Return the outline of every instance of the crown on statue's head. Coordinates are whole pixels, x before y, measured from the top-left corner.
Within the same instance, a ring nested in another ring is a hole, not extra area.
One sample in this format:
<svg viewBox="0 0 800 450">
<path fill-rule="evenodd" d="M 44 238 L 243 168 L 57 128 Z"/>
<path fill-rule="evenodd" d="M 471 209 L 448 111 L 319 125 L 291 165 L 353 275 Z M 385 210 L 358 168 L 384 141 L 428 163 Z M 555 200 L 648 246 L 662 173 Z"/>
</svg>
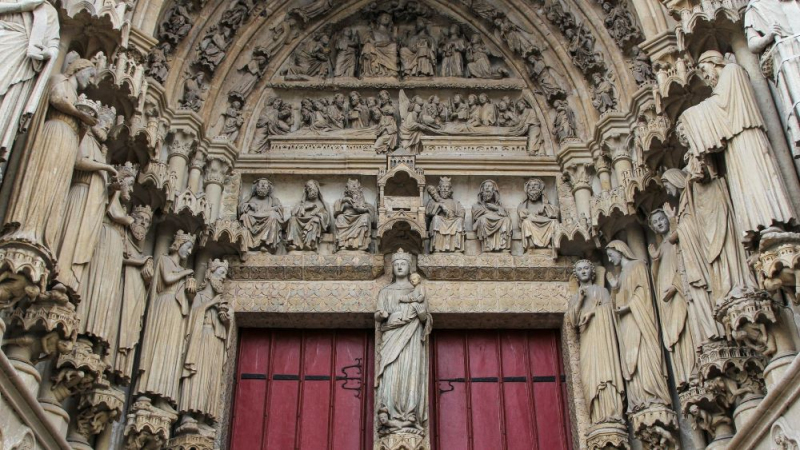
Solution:
<svg viewBox="0 0 800 450">
<path fill-rule="evenodd" d="M 152 208 L 148 205 L 140 205 L 134 207 L 133 210 L 132 214 L 137 215 L 144 215 L 150 217 L 148 218 L 152 218 L 153 214 Z"/>
<path fill-rule="evenodd" d="M 443 185 L 447 184 L 447 185 L 451 184 L 451 177 L 444 177 L 444 176 L 439 178 L 439 185 Z"/>
<path fill-rule="evenodd" d="M 174 242 L 179 245 L 181 245 L 187 242 L 194 244 L 196 239 L 194 235 L 187 233 L 182 230 L 178 230 L 178 232 L 176 233 Z"/>
<path fill-rule="evenodd" d="M 92 116 L 96 118 L 99 114 L 103 106 L 100 102 L 93 100 L 89 98 L 84 94 L 80 94 L 77 100 L 74 105 L 79 110 Z"/>
<path fill-rule="evenodd" d="M 128 161 L 124 165 L 120 165 L 116 166 L 117 174 L 116 178 L 120 180 L 130 177 L 136 177 L 138 170 L 138 166 L 133 164 Z"/>
<path fill-rule="evenodd" d="M 228 267 L 228 261 L 226 260 L 215 259 L 211 261 L 210 261 L 208 266 L 209 270 L 213 272 L 220 268 L 225 268 L 227 271 Z"/>
<path fill-rule="evenodd" d="M 391 258 L 392 262 L 399 260 L 404 260 L 410 263 L 411 263 L 412 256 L 411 253 L 406 252 L 401 248 L 396 251 L 398 252 L 393 254 Z"/>
</svg>

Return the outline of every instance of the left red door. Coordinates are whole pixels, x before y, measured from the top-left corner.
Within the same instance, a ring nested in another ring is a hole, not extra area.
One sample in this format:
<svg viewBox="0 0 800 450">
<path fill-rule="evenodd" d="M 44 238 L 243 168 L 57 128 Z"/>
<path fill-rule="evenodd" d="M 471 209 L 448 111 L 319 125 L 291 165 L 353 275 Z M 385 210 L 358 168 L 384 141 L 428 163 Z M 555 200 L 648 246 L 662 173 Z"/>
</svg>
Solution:
<svg viewBox="0 0 800 450">
<path fill-rule="evenodd" d="M 241 334 L 236 382 L 235 402 L 232 419 L 231 450 L 321 450 L 359 450 L 372 447 L 371 419 L 372 415 L 372 366 L 373 344 L 372 333 L 366 330 L 279 330 L 245 329 Z"/>
</svg>

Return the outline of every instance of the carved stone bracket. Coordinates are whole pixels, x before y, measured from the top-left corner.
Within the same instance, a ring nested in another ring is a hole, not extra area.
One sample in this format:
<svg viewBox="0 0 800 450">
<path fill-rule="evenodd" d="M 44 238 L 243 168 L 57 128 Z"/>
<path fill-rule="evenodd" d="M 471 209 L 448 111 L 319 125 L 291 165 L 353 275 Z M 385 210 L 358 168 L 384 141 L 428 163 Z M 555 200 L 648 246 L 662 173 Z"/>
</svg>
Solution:
<svg viewBox="0 0 800 450">
<path fill-rule="evenodd" d="M 177 420 L 177 415 L 160 409 L 152 405 L 150 400 L 145 397 L 139 397 L 131 408 L 131 412 L 127 417 L 127 424 L 124 431 L 125 440 L 124 445 L 125 450 L 137 450 L 147 448 L 161 448 L 166 444 L 170 434 L 171 424 Z"/>
<path fill-rule="evenodd" d="M 7 319 L 9 324 L 15 332 L 4 341 L 6 345 L 30 347 L 32 363 L 60 354 L 70 353 L 76 340 L 79 321 L 76 311 L 75 305 L 69 302 L 65 292 L 58 292 L 48 291 L 30 302 L 20 302 Z"/>
<path fill-rule="evenodd" d="M 790 233 L 780 232 L 778 233 L 762 233 L 759 248 L 758 258 L 754 265 L 755 270 L 761 285 L 768 291 L 773 293 L 782 290 L 792 299 L 793 303 L 798 304 L 798 294 L 800 294 L 800 233 Z"/>
<path fill-rule="evenodd" d="M 726 328 L 737 343 L 748 347 L 769 357 L 776 353 L 775 338 L 768 332 L 767 325 L 778 323 L 779 305 L 766 291 L 750 287 L 739 286 L 731 290 L 729 294 L 716 305 L 715 314 L 718 321 L 724 324 Z"/>
<path fill-rule="evenodd" d="M 693 383 L 690 387 L 679 394 L 682 412 L 692 423 L 692 428 L 701 429 L 707 432 L 716 444 L 720 444 L 730 440 L 734 433 L 733 423 L 729 415 L 730 404 L 726 401 L 728 395 L 720 395 L 698 383 Z"/>
<path fill-rule="evenodd" d="M 92 351 L 92 343 L 88 340 L 81 338 L 75 344 L 71 353 L 60 355 L 56 363 L 56 371 L 54 375 L 52 388 L 54 396 L 59 403 L 75 393 L 88 391 L 101 376 L 106 367 L 100 356 Z"/>
<path fill-rule="evenodd" d="M 0 241 L 0 279 L 2 283 L 0 287 L 0 310 L 13 307 L 16 303 L 25 298 L 32 299 L 38 297 L 40 293 L 44 291 L 51 272 L 54 268 L 53 258 L 49 250 L 42 246 L 32 243 L 13 240 Z M 0 320 L 0 334 L 5 330 L 5 324 Z"/>
<path fill-rule="evenodd" d="M 678 429 L 677 416 L 674 411 L 666 406 L 655 404 L 643 410 L 632 413 L 629 416 L 633 432 L 635 436 L 646 444 L 646 448 L 655 449 L 675 449 L 679 448 L 679 444 L 675 437 L 674 432 Z"/>
<path fill-rule="evenodd" d="M 214 450 L 214 439 L 213 437 L 196 434 L 183 434 L 169 440 L 165 448 L 168 450 Z"/>
<path fill-rule="evenodd" d="M 394 434 L 383 437 L 376 443 L 375 450 L 429 450 L 430 446 L 424 437 L 416 434 L 404 433 L 400 434 Z"/>
<path fill-rule="evenodd" d="M 589 450 L 629 449 L 630 447 L 627 428 L 624 424 L 613 422 L 609 422 L 592 425 L 586 435 L 586 445 Z"/>
<path fill-rule="evenodd" d="M 125 400 L 125 396 L 123 392 L 106 385 L 100 384 L 96 384 L 94 388 L 80 396 L 78 407 L 78 413 L 76 421 L 77 425 L 76 430 L 78 434 L 85 441 L 81 443 L 88 443 L 92 436 L 99 434 L 110 424 L 121 416 Z"/>
</svg>

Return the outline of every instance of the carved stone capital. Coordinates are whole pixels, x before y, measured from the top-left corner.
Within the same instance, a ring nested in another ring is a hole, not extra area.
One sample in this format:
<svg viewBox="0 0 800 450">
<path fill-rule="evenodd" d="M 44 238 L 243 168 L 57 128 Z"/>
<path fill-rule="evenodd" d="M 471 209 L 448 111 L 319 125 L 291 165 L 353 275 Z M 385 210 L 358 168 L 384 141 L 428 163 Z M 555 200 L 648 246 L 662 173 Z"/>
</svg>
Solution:
<svg viewBox="0 0 800 450">
<path fill-rule="evenodd" d="M 168 450 L 214 450 L 214 440 L 213 436 L 206 436 L 199 434 L 183 434 L 169 440 L 165 448 Z"/>
<path fill-rule="evenodd" d="M 591 169 L 591 165 L 587 163 L 578 163 L 567 166 L 563 174 L 564 178 L 570 185 L 573 194 L 577 191 L 583 189 L 591 190 L 591 183 L 593 176 Z"/>
<path fill-rule="evenodd" d="M 749 399 L 763 396 L 765 391 L 764 380 L 762 374 L 767 361 L 762 353 L 747 346 L 741 346 L 729 341 L 711 341 L 703 344 L 699 355 L 698 374 L 703 387 L 706 391 L 714 394 L 717 402 L 729 408 L 739 404 Z"/>
<path fill-rule="evenodd" d="M 161 448 L 166 444 L 170 434 L 171 425 L 177 420 L 177 415 L 153 406 L 147 397 L 139 397 L 131 408 L 130 412 L 127 416 L 127 424 L 124 431 L 124 446 L 125 450 L 137 450 L 145 448 Z"/>
<path fill-rule="evenodd" d="M 715 311 L 716 319 L 725 325 L 737 343 L 748 347 L 769 357 L 776 352 L 774 337 L 769 333 L 768 325 L 777 323 L 779 319 L 779 310 L 780 306 L 767 291 L 748 286 L 737 286 L 723 299 L 716 304 Z"/>
<path fill-rule="evenodd" d="M 78 407 L 78 415 L 76 421 L 78 434 L 88 442 L 93 435 L 100 434 L 104 428 L 120 417 L 122 413 L 125 400 L 125 395 L 121 390 L 114 389 L 109 386 L 97 385 L 92 389 L 81 396 Z"/>
<path fill-rule="evenodd" d="M 640 440 L 647 444 L 649 448 L 668 449 L 675 449 L 679 448 L 679 442 L 676 438 L 675 433 L 678 429 L 677 417 L 674 411 L 665 405 L 655 404 L 641 410 L 630 414 L 629 416 L 634 435 Z"/>
<path fill-rule="evenodd" d="M 203 152 L 198 150 L 194 154 L 190 164 L 191 169 L 203 170 L 206 164 L 206 154 Z"/>
<path fill-rule="evenodd" d="M 60 355 L 56 363 L 56 371 L 53 377 L 53 385 L 52 389 L 55 397 L 59 402 L 76 393 L 88 391 L 93 386 L 95 381 L 101 378 L 106 365 L 101 359 L 99 355 L 93 352 L 91 341 L 82 338 L 77 341 L 73 347 L 72 352 Z"/>
<path fill-rule="evenodd" d="M 609 422 L 607 423 L 601 423 L 592 425 L 586 435 L 586 445 L 589 450 L 628 449 L 630 448 L 627 429 L 625 425 L 617 422 Z"/>
<path fill-rule="evenodd" d="M 215 184 L 223 187 L 226 177 L 229 175 L 229 171 L 231 167 L 230 163 L 226 160 L 218 157 L 209 157 L 205 167 L 205 175 L 204 180 L 206 184 Z"/>
</svg>

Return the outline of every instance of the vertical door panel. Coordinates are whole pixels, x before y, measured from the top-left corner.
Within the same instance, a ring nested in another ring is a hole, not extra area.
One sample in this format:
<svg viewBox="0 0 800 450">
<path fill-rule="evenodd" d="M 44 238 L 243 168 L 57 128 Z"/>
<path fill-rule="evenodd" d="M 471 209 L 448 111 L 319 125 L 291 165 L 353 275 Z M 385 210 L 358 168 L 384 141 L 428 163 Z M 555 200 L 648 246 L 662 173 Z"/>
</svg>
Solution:
<svg viewBox="0 0 800 450">
<path fill-rule="evenodd" d="M 561 369 L 557 351 L 557 342 L 555 332 L 540 332 L 530 336 L 530 349 L 532 369 L 534 380 L 534 391 L 537 427 L 539 431 L 537 435 L 540 448 L 559 450 L 567 448 L 564 424 L 565 420 L 561 395 Z"/>
<path fill-rule="evenodd" d="M 332 352 L 333 337 L 331 333 L 321 332 L 314 332 L 306 335 L 304 346 L 302 389 L 301 393 L 302 397 L 300 419 L 300 450 L 316 450 L 328 447 L 328 437 L 329 413 L 331 408 L 332 382 L 331 378 L 333 357 Z"/>
<path fill-rule="evenodd" d="M 366 360 L 366 340 L 363 333 L 342 332 L 338 333 L 335 346 L 335 364 L 336 372 L 332 374 L 334 380 L 332 419 L 332 450 L 341 450 L 361 448 L 366 426 L 362 422 L 365 396 L 363 392 L 365 381 L 364 361 Z M 361 429 L 354 429 L 358 425 Z"/>
<path fill-rule="evenodd" d="M 263 450 L 284 449 L 294 449 L 297 429 L 298 402 L 300 391 L 300 362 L 302 343 L 302 335 L 298 332 L 283 332 L 274 334 L 274 347 L 269 376 L 271 384 L 268 397 L 267 422 Z"/>
<path fill-rule="evenodd" d="M 435 388 L 438 400 L 436 407 L 437 415 L 437 430 L 433 435 L 438 443 L 439 450 L 467 450 L 472 448 L 469 443 L 470 437 L 470 432 L 468 428 L 468 414 L 466 385 L 464 381 L 466 376 L 465 363 L 465 340 L 463 333 L 442 331 L 435 334 Z"/>
<path fill-rule="evenodd" d="M 497 332 L 480 332 L 471 334 L 468 338 L 468 359 L 470 394 L 472 401 L 472 417 L 474 450 L 504 449 L 502 435 L 504 428 L 501 413 L 502 399 L 500 395 L 499 350 L 497 344 Z"/>
<path fill-rule="evenodd" d="M 231 447 L 232 450 L 240 450 L 260 448 L 263 431 L 263 420 L 265 412 L 265 401 L 267 385 L 266 375 L 271 341 L 269 334 L 255 333 L 244 330 L 241 337 L 241 344 L 239 350 L 239 366 L 237 374 L 238 385 L 235 400 L 237 406 L 234 410 Z"/>
<path fill-rule="evenodd" d="M 501 334 L 501 353 L 503 384 L 504 412 L 508 450 L 534 450 L 538 449 L 535 438 L 536 430 L 531 408 L 533 392 L 530 388 L 528 369 L 527 342 L 525 332 L 516 331 Z"/>
</svg>

